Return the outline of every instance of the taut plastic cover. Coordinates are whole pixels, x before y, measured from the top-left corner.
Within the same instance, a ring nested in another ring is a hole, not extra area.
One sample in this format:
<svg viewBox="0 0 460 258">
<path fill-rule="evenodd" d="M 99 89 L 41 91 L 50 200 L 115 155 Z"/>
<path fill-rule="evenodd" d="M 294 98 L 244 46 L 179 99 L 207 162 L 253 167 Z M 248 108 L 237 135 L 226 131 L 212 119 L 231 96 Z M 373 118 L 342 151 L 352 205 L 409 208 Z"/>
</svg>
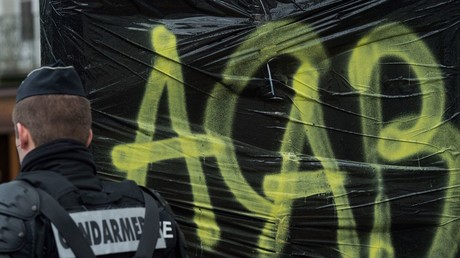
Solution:
<svg viewBox="0 0 460 258">
<path fill-rule="evenodd" d="M 81 76 L 92 105 L 95 138 L 92 147 L 101 176 L 115 180 L 130 179 L 159 191 L 170 202 L 188 242 L 188 252 L 191 257 L 444 257 L 460 257 L 460 99 L 459 54 L 460 2 L 456 0 L 354 0 L 121 0 L 67 1 L 41 0 L 41 28 L 42 64 L 61 59 L 66 65 L 74 65 Z"/>
</svg>

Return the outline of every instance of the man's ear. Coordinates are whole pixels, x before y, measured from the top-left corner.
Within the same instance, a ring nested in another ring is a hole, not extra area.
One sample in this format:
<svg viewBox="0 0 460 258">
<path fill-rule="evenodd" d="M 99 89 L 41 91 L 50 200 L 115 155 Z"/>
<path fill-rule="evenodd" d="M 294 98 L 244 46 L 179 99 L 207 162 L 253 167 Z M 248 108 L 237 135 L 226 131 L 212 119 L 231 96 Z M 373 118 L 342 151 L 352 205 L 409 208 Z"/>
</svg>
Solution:
<svg viewBox="0 0 460 258">
<path fill-rule="evenodd" d="M 86 145 L 88 148 L 91 143 L 93 137 L 93 133 L 91 128 L 89 131 L 88 138 L 86 144 Z"/>
<path fill-rule="evenodd" d="M 17 124 L 16 122 L 16 129 L 17 133 L 16 137 L 18 141 L 18 144 L 21 149 L 28 149 L 32 147 L 34 147 L 34 145 L 29 129 L 28 130 L 25 126 L 18 122 Z"/>
</svg>

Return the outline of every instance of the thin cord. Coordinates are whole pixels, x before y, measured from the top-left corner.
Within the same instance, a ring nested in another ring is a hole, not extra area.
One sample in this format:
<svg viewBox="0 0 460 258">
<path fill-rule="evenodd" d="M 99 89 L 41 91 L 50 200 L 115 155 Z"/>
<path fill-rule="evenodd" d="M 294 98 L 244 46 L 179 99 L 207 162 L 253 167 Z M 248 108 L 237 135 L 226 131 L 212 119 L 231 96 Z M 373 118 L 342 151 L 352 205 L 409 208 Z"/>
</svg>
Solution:
<svg viewBox="0 0 460 258">
<path fill-rule="evenodd" d="M 275 95 L 274 92 L 274 86 L 272 80 L 271 72 L 270 70 L 269 63 L 267 63 L 267 67 L 269 79 L 270 84 L 271 88 L 271 92 L 273 96 Z"/>
</svg>

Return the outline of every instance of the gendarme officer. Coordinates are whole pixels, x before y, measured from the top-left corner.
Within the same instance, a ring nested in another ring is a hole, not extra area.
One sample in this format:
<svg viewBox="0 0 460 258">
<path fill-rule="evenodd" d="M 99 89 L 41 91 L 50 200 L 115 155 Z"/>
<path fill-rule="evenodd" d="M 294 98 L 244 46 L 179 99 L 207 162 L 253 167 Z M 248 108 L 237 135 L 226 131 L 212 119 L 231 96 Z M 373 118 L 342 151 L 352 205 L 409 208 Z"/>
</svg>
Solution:
<svg viewBox="0 0 460 258">
<path fill-rule="evenodd" d="M 92 138 L 90 101 L 86 98 L 83 85 L 78 75 L 72 66 L 64 66 L 59 62 L 51 66 L 45 66 L 32 71 L 21 84 L 17 91 L 16 104 L 13 111 L 13 121 L 15 129 L 17 150 L 21 164 L 21 172 L 16 180 L 0 185 L 0 257 L 154 257 L 186 257 L 185 243 L 181 232 L 168 205 L 157 192 L 136 185 L 133 181 L 111 182 L 97 178 L 93 157 L 88 148 Z"/>
</svg>

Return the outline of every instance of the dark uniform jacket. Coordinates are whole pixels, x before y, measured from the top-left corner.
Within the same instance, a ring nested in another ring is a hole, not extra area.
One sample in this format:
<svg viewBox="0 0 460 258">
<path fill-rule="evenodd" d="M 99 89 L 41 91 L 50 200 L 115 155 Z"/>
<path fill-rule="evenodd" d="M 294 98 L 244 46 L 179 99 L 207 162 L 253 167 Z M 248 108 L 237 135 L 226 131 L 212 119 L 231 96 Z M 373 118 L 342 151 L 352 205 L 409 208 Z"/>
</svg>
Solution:
<svg viewBox="0 0 460 258">
<path fill-rule="evenodd" d="M 120 182 L 111 182 L 99 179 L 96 175 L 96 168 L 91 154 L 86 147 L 74 141 L 68 140 L 59 140 L 48 144 L 42 145 L 27 154 L 23 161 L 21 173 L 15 181 L 0 186 L 0 257 L 74 257 L 66 241 L 49 219 L 34 208 L 34 201 L 36 197 L 30 196 L 33 191 L 27 190 L 27 186 L 41 189 L 48 193 L 60 203 L 70 214 L 97 257 L 133 257 L 142 234 L 142 228 L 145 221 L 152 218 L 144 218 L 144 196 L 140 187 L 128 180 Z M 178 225 L 167 203 L 156 192 L 155 199 L 159 212 L 159 232 L 153 257 L 186 257 L 185 241 Z"/>
</svg>

